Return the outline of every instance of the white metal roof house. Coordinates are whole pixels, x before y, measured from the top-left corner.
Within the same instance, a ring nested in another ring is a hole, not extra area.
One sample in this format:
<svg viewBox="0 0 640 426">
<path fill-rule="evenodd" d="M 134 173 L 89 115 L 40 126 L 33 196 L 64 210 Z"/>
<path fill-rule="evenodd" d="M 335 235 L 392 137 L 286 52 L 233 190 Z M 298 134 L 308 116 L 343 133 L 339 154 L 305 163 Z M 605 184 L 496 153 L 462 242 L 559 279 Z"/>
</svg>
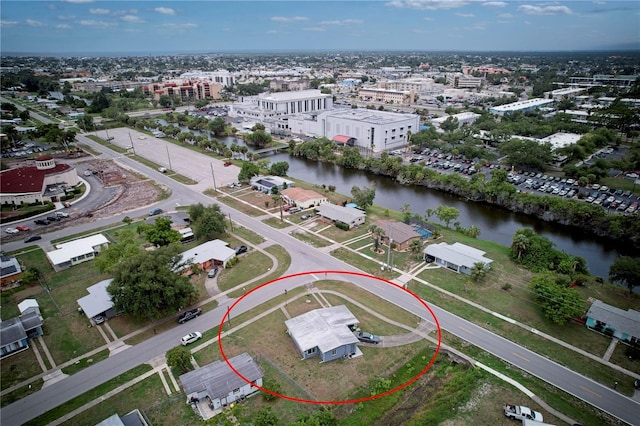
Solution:
<svg viewBox="0 0 640 426">
<path fill-rule="evenodd" d="M 253 176 L 250 181 L 250 186 L 255 189 L 268 194 L 272 193 L 273 188 L 276 187 L 280 190 L 294 186 L 295 182 L 278 176 Z"/>
<path fill-rule="evenodd" d="M 97 283 L 87 288 L 89 295 L 83 297 L 77 300 L 78 304 L 85 314 L 90 320 L 97 315 L 101 315 L 110 318 L 116 315 L 114 304 L 110 295 L 107 290 L 108 285 L 114 280 L 112 279 L 108 279 Z"/>
<path fill-rule="evenodd" d="M 350 229 L 365 223 L 366 215 L 364 211 L 351 207 L 345 207 L 328 203 L 324 203 L 317 207 L 318 214 L 324 219 L 333 223 L 340 222 L 347 224 Z"/>
<path fill-rule="evenodd" d="M 187 404 L 194 404 L 203 415 L 203 410 L 198 406 L 203 403 L 207 403 L 211 409 L 217 410 L 237 400 L 242 399 L 258 391 L 257 387 L 246 382 L 233 371 L 225 361 L 217 361 L 184 374 L 179 377 L 187 397 Z M 229 363 L 243 376 L 257 386 L 262 386 L 263 373 L 258 365 L 247 352 L 229 359 Z"/>
<path fill-rule="evenodd" d="M 340 305 L 331 307 L 313 310 L 285 321 L 288 333 L 304 359 L 320 356 L 322 362 L 343 358 L 350 358 L 358 353 L 357 345 L 358 341 L 352 330 L 358 325 L 358 321 L 345 305 Z"/>
<path fill-rule="evenodd" d="M 77 264 L 94 259 L 95 255 L 99 253 L 104 248 L 108 247 L 109 241 L 103 234 L 97 234 L 91 236 L 56 245 L 56 250 L 45 253 L 55 270 L 59 270 L 64 269 Z"/>
<path fill-rule="evenodd" d="M 628 343 L 637 345 L 640 344 L 640 312 L 635 310 L 629 309 L 625 311 L 621 309 L 607 304 L 599 300 L 595 300 L 587 312 L 586 326 L 598 332 L 615 337 Z"/>
<path fill-rule="evenodd" d="M 207 270 L 214 266 L 222 265 L 223 268 L 226 267 L 227 262 L 232 259 L 236 255 L 234 250 L 228 247 L 229 243 L 216 239 L 204 243 L 182 253 L 182 260 L 196 265 L 202 270 Z"/>
<path fill-rule="evenodd" d="M 423 251 L 424 259 L 432 258 L 435 263 L 457 272 L 469 275 L 475 263 L 482 262 L 485 266 L 489 266 L 493 262 L 491 259 L 484 257 L 485 252 L 461 243 L 455 243 L 451 245 L 443 242 L 436 244 L 432 244 L 426 247 Z"/>
</svg>

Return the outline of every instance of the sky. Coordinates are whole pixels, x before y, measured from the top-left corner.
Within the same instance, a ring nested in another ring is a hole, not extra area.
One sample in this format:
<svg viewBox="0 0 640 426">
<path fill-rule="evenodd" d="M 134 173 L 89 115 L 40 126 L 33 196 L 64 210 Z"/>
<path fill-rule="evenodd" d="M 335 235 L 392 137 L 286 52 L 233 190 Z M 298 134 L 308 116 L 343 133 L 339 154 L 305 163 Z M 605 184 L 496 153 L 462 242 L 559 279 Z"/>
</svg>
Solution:
<svg viewBox="0 0 640 426">
<path fill-rule="evenodd" d="M 151 55 L 163 53 L 321 51 L 381 51 L 385 50 L 456 51 L 559 51 L 640 49 L 640 0 L 604 1 L 514 1 L 448 0 L 253 1 L 237 0 L 160 1 L 154 0 L 132 1 L 59 0 L 55 1 L 2 0 L 0 10 L 0 53 L 65 54 L 104 54 L 115 53 Z"/>
</svg>

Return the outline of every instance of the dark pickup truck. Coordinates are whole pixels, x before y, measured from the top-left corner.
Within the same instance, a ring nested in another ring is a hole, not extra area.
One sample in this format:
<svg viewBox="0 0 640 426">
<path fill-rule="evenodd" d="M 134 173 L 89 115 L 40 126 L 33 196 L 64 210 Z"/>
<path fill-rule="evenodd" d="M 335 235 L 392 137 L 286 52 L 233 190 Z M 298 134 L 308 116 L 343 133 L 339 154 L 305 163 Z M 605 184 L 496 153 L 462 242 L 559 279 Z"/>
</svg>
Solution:
<svg viewBox="0 0 640 426">
<path fill-rule="evenodd" d="M 194 308 L 196 309 L 189 310 L 180 315 L 177 319 L 178 323 L 182 324 L 190 320 L 198 317 L 201 313 L 201 309 L 199 308 Z"/>
</svg>

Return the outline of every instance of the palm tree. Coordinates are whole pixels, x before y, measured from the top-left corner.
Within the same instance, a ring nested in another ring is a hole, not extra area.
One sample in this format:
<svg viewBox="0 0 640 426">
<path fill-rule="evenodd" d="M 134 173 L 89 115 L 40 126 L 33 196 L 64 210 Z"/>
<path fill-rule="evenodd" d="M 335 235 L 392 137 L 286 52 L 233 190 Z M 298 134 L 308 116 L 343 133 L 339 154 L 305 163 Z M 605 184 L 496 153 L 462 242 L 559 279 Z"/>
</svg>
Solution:
<svg viewBox="0 0 640 426">
<path fill-rule="evenodd" d="M 422 253 L 422 246 L 423 248 L 422 242 L 420 238 L 415 238 L 417 239 L 412 240 L 410 244 L 410 249 L 413 254 L 415 254 L 417 258 L 420 258 L 420 254 Z"/>
<path fill-rule="evenodd" d="M 411 217 L 411 209 L 409 204 L 407 203 L 406 203 L 402 206 L 401 211 L 403 213 L 403 217 L 405 221 L 408 221 Z"/>
<path fill-rule="evenodd" d="M 476 238 L 480 235 L 480 231 L 481 232 L 479 227 L 475 225 L 471 225 L 467 232 L 467 233 L 470 237 L 475 238 Z"/>
<path fill-rule="evenodd" d="M 520 260 L 521 256 L 527 249 L 529 245 L 529 239 L 524 235 L 520 233 L 515 233 L 512 243 L 512 249 L 517 251 L 518 254 L 516 259 Z"/>
<path fill-rule="evenodd" d="M 489 266 L 486 264 L 482 262 L 476 262 L 475 264 L 474 262 L 471 272 L 471 276 L 474 281 L 480 281 L 486 275 L 489 270 Z"/>
</svg>

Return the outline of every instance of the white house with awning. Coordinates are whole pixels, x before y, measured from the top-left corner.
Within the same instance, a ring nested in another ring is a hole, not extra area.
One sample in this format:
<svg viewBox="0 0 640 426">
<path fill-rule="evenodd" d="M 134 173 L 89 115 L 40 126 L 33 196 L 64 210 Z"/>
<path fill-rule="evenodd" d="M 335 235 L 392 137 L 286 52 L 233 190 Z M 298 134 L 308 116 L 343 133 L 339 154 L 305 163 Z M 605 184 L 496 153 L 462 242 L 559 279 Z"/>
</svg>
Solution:
<svg viewBox="0 0 640 426">
<path fill-rule="evenodd" d="M 460 273 L 470 275 L 474 265 L 479 262 L 485 265 L 485 267 L 490 267 L 492 260 L 484 256 L 485 252 L 464 244 L 459 243 L 449 244 L 443 242 L 436 244 L 432 244 L 426 247 L 423 251 L 423 255 L 424 259 Z"/>
<path fill-rule="evenodd" d="M 109 241 L 103 234 L 98 234 L 56 245 L 56 250 L 45 253 L 55 270 L 59 270 L 64 269 L 77 264 L 94 259 L 96 255 L 104 248 L 108 247 Z"/>
<path fill-rule="evenodd" d="M 78 304 L 84 313 L 90 320 L 98 315 L 102 315 L 108 319 L 116 315 L 114 304 L 110 295 L 107 290 L 108 285 L 114 280 L 112 279 L 108 279 L 99 282 L 87 288 L 89 294 L 77 300 Z"/>
<path fill-rule="evenodd" d="M 200 270 L 207 270 L 213 267 L 219 266 L 226 267 L 227 262 L 236 256 L 235 250 L 231 249 L 228 242 L 216 239 L 204 243 L 182 253 L 182 261 L 197 265 Z"/>
</svg>

